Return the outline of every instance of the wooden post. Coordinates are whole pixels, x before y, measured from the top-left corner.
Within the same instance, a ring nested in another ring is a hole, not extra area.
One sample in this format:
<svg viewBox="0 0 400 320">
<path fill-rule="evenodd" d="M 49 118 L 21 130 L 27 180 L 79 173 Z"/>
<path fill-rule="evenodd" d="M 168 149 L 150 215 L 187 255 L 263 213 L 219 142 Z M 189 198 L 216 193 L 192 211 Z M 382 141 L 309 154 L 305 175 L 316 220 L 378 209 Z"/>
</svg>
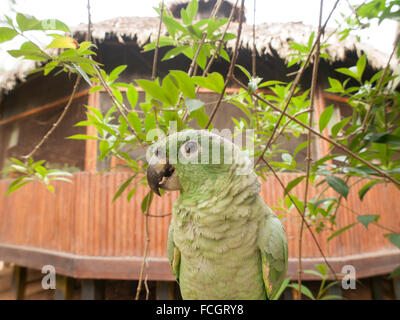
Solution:
<svg viewBox="0 0 400 320">
<path fill-rule="evenodd" d="M 290 288 L 286 288 L 283 293 L 282 296 L 283 300 L 292 300 L 294 299 L 292 290 L 294 290 Z"/>
<path fill-rule="evenodd" d="M 326 105 L 323 93 L 323 89 L 320 84 L 318 84 L 317 93 L 316 91 L 315 110 L 315 117 L 318 121 L 321 115 L 326 107 Z M 316 158 L 318 159 L 328 155 L 330 148 L 330 143 L 320 138 L 316 138 Z M 326 127 L 323 131 L 323 135 L 329 136 L 329 133 L 327 128 Z M 328 163 L 332 163 L 331 159 L 330 161 L 329 159 Z"/>
<path fill-rule="evenodd" d="M 73 289 L 74 279 L 66 276 L 57 275 L 56 278 L 56 287 L 55 300 L 71 300 L 73 296 Z"/>
<path fill-rule="evenodd" d="M 97 172 L 97 151 L 98 145 L 97 140 L 86 140 L 85 165 L 85 171 L 93 172 Z M 98 91 L 93 93 L 89 93 L 88 104 L 91 107 L 98 109 L 100 109 L 100 99 L 99 101 L 100 96 Z M 93 126 L 86 126 L 86 135 L 93 136 L 97 136 L 97 129 Z"/>
<path fill-rule="evenodd" d="M 27 280 L 27 268 L 20 266 L 14 266 L 13 273 L 12 286 L 12 290 L 14 294 L 16 300 L 23 300 L 25 295 L 26 286 Z"/>
<path fill-rule="evenodd" d="M 105 298 L 105 280 L 86 279 L 82 280 L 81 296 L 81 300 L 104 300 Z"/>
<path fill-rule="evenodd" d="M 174 284 L 173 282 L 161 281 L 157 281 L 156 284 L 156 300 L 173 300 L 174 298 Z"/>
<path fill-rule="evenodd" d="M 397 277 L 393 279 L 393 283 L 394 295 L 396 300 L 400 300 L 400 277 Z"/>
<path fill-rule="evenodd" d="M 329 288 L 328 289 L 328 295 L 334 295 L 339 296 L 343 298 L 343 295 L 342 290 L 339 284 L 336 284 L 334 285 Z"/>
<path fill-rule="evenodd" d="M 376 276 L 371 279 L 372 293 L 372 298 L 375 300 L 384 300 L 383 281 L 382 277 L 380 276 Z"/>
</svg>

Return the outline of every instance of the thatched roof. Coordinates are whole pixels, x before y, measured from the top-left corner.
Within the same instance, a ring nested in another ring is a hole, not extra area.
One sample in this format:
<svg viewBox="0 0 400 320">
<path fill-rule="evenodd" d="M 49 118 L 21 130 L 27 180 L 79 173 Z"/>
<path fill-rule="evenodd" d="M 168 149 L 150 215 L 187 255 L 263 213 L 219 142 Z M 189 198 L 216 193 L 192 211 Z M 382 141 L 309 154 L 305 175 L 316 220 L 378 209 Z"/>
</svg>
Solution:
<svg viewBox="0 0 400 320">
<path fill-rule="evenodd" d="M 99 43 L 105 40 L 115 40 L 122 42 L 129 40 L 136 41 L 139 46 L 141 46 L 156 39 L 158 31 L 158 17 L 120 17 L 93 24 L 92 29 L 92 34 L 93 40 Z M 283 59 L 287 61 L 291 52 L 289 42 L 292 41 L 305 44 L 307 43 L 311 32 L 315 31 L 315 27 L 301 23 L 265 23 L 256 26 L 256 47 L 259 55 L 272 55 L 277 54 Z M 340 41 L 338 36 L 335 34 L 328 39 L 329 47 L 322 49 L 332 57 L 333 61 L 344 61 L 349 52 L 354 52 L 359 56 L 366 54 L 369 65 L 376 69 L 383 69 L 389 56 L 367 44 L 358 42 L 356 38 L 351 36 L 347 37 L 344 41 Z M 20 80 L 24 80 L 25 74 L 34 69 L 35 63 L 23 62 L 17 66 L 16 70 L 4 73 L 0 73 L 0 91 L 6 92 L 13 89 L 16 83 Z M 252 25 L 245 24 L 243 28 L 241 44 L 241 48 L 248 49 L 252 49 Z M 75 37 L 81 40 L 85 39 L 87 28 L 87 24 L 81 24 L 71 30 Z M 230 32 L 236 33 L 237 27 L 237 23 L 231 23 Z M 232 48 L 236 40 L 232 40 L 227 43 L 228 48 Z M 331 33 L 327 30 L 324 39 Z M 164 27 L 162 33 L 166 32 Z"/>
<path fill-rule="evenodd" d="M 202 19 L 210 17 L 212 11 L 216 5 L 218 0 L 198 0 L 198 9 L 197 18 Z M 187 7 L 190 1 L 186 0 L 177 0 L 173 1 L 169 1 L 167 4 L 167 7 L 175 18 L 181 18 L 181 9 Z M 235 5 L 234 1 L 224 0 L 221 5 L 215 17 L 223 18 L 221 17 L 229 17 L 233 8 Z M 240 14 L 240 4 L 235 9 L 233 16 L 233 21 L 238 23 Z"/>
<path fill-rule="evenodd" d="M 307 44 L 310 34 L 317 28 L 297 22 L 295 23 L 264 23 L 256 26 L 256 47 L 259 55 L 272 55 L 275 50 L 282 59 L 288 60 L 289 54 L 295 52 L 289 49 L 291 41 Z M 119 18 L 107 20 L 93 25 L 92 32 L 93 39 L 99 42 L 109 39 L 115 38 L 122 42 L 126 39 L 134 40 L 141 46 L 148 42 L 156 39 L 158 28 L 158 18 L 128 17 L 121 17 Z M 356 38 L 351 36 L 340 42 L 338 34 L 333 34 L 328 40 L 329 47 L 322 50 L 326 52 L 332 57 L 333 61 L 341 61 L 346 59 L 346 55 L 348 51 L 355 51 L 359 57 L 364 52 L 368 59 L 368 63 L 374 68 L 379 69 L 385 66 L 388 56 L 371 46 L 365 43 L 358 42 Z M 251 49 L 253 42 L 253 26 L 246 23 L 243 27 L 241 47 Z M 86 34 L 87 28 L 87 24 L 82 24 L 73 29 L 74 35 L 82 39 Z M 237 29 L 237 23 L 232 23 L 229 32 L 236 33 Z M 227 43 L 228 48 L 232 48 L 236 40 L 232 40 Z M 330 34 L 330 30 L 327 30 L 325 36 L 326 39 Z M 164 28 L 162 32 L 167 32 Z"/>
</svg>

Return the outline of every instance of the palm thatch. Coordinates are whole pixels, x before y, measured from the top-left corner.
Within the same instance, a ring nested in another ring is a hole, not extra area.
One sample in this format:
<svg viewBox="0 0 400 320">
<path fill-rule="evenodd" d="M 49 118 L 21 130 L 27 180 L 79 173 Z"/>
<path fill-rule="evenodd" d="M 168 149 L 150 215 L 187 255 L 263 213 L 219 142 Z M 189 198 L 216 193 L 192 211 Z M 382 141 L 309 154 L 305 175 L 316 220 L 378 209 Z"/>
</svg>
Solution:
<svg viewBox="0 0 400 320">
<path fill-rule="evenodd" d="M 315 27 L 298 22 L 294 23 L 265 23 L 256 26 L 256 48 L 259 56 L 273 56 L 277 54 L 282 59 L 286 61 L 290 60 L 290 54 L 295 52 L 290 47 L 290 42 L 295 42 L 305 44 L 307 43 L 312 32 L 315 31 Z M 107 40 L 118 41 L 122 43 L 126 41 L 134 41 L 140 46 L 156 39 L 158 32 L 158 23 L 159 21 L 157 17 L 120 17 L 93 24 L 92 29 L 92 37 L 95 42 L 100 43 Z M 349 36 L 345 40 L 341 41 L 338 35 L 330 30 L 327 30 L 323 38 L 329 46 L 322 50 L 332 57 L 332 62 L 341 61 L 345 61 L 349 54 L 355 53 L 360 57 L 364 52 L 370 66 L 376 69 L 384 68 L 388 58 L 386 54 L 381 52 L 370 45 L 360 42 L 354 36 Z M 23 81 L 27 72 L 31 71 L 37 66 L 33 63 L 24 61 L 19 64 L 15 70 L 3 73 L 0 73 L 0 92 L 6 92 L 12 90 L 18 81 Z M 253 34 L 252 25 L 244 24 L 243 29 L 241 43 L 241 49 L 247 49 L 251 50 L 253 43 Z M 80 40 L 84 40 L 87 32 L 87 24 L 81 24 L 72 29 L 74 37 Z M 236 33 L 238 24 L 232 22 L 229 32 Z M 227 42 L 227 48 L 232 48 L 235 43 L 235 39 Z M 166 33 L 166 29 L 164 27 L 161 32 Z"/>
<path fill-rule="evenodd" d="M 198 5 L 198 9 L 197 18 L 200 19 L 208 18 L 210 15 L 218 0 L 199 0 Z M 176 0 L 168 3 L 168 8 L 169 10 L 175 18 L 181 18 L 181 10 L 187 7 L 190 1 L 186 0 Z M 221 5 L 215 17 L 221 18 L 225 17 L 225 18 L 229 17 L 232 10 L 235 5 L 233 1 L 224 0 Z M 233 16 L 233 21 L 238 23 L 240 14 L 240 8 L 236 6 Z"/>
</svg>

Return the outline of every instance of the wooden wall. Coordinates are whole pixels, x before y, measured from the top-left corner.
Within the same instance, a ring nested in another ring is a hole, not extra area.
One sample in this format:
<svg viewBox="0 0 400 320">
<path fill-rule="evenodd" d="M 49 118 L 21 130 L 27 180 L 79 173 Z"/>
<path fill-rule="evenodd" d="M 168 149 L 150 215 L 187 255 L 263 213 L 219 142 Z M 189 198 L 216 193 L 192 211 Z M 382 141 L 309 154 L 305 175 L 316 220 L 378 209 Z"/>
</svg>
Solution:
<svg viewBox="0 0 400 320">
<path fill-rule="evenodd" d="M 113 203 L 112 198 L 117 189 L 129 176 L 128 172 L 102 174 L 82 172 L 74 175 L 73 183 L 59 182 L 55 183 L 56 193 L 52 194 L 41 185 L 35 183 L 29 184 L 10 196 L 0 196 L 0 260 L 38 269 L 47 264 L 54 265 L 59 273 L 80 278 L 138 279 L 145 242 L 145 220 L 140 208 L 141 202 L 148 190 L 139 185 L 135 195 L 129 203 L 124 195 Z M 322 233 L 317 235 L 323 250 L 336 270 L 340 272 L 344 264 L 353 264 L 356 268 L 358 277 L 389 273 L 400 263 L 400 251 L 392 245 L 383 236 L 383 231 L 372 224 L 366 231 L 363 225 L 358 225 L 329 242 L 325 241 L 332 231 Z M 362 214 L 381 214 L 380 223 L 396 229 L 400 226 L 400 217 L 396 209 L 400 204 L 399 190 L 390 185 L 378 185 L 369 192 L 361 204 L 358 199 L 357 187 L 353 187 L 346 204 Z M 170 216 L 162 218 L 149 217 L 150 238 L 148 274 L 150 280 L 171 280 L 172 278 L 166 256 L 166 241 Z M 289 241 L 290 265 L 288 275 L 295 277 L 297 265 L 297 248 L 299 221 L 297 213 L 293 212 L 284 221 Z M 312 269 L 315 263 L 323 263 L 322 259 L 307 230 L 303 242 L 304 269 Z M 262 196 L 268 205 L 275 206 L 284 194 L 272 176 L 262 185 Z M 150 210 L 152 215 L 164 215 L 171 212 L 173 202 L 177 196 L 175 192 L 160 197 L 156 197 Z M 356 216 L 347 210 L 339 210 L 337 221 L 339 228 L 355 221 Z M 4 195 L 9 181 L 2 180 L 0 184 L 0 194 Z M 280 174 L 286 184 L 295 174 Z M 300 198 L 303 193 L 303 186 L 299 185 L 294 191 Z M 305 275 L 305 279 L 312 279 L 311 275 Z M 314 189 L 309 196 L 316 194 Z"/>
</svg>

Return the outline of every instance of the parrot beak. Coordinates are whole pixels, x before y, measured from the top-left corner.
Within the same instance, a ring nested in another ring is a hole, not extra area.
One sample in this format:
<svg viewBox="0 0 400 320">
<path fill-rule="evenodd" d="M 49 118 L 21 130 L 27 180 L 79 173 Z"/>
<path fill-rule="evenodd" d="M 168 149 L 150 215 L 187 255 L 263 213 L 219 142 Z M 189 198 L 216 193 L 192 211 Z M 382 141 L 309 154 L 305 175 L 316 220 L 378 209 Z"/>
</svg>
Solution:
<svg viewBox="0 0 400 320">
<path fill-rule="evenodd" d="M 150 187 L 152 191 L 156 193 L 159 197 L 160 195 L 159 187 L 166 190 L 178 190 L 182 189 L 177 176 L 175 168 L 169 164 L 167 159 L 161 159 L 164 161 L 158 161 L 155 163 L 151 162 L 148 166 L 147 173 L 147 180 Z"/>
</svg>

